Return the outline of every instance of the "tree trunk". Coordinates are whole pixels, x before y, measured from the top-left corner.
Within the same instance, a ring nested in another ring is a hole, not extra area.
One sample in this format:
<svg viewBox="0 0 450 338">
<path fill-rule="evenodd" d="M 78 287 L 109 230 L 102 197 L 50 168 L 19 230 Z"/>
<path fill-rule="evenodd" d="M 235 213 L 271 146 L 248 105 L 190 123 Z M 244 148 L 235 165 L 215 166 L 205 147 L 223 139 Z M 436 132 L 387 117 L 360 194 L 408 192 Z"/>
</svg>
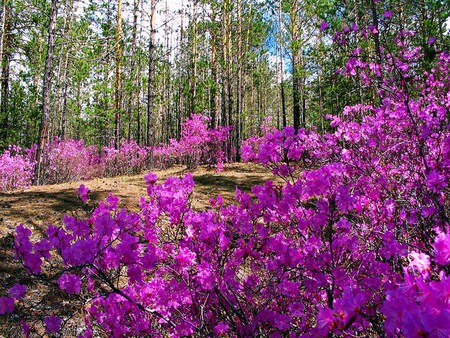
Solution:
<svg viewBox="0 0 450 338">
<path fill-rule="evenodd" d="M 148 99 L 147 104 L 147 146 L 153 146 L 154 118 L 153 114 L 154 104 L 154 87 L 155 65 L 155 24 L 156 4 L 156 0 L 151 0 L 150 25 L 149 55 L 148 72 L 148 76 L 147 95 Z"/>
<path fill-rule="evenodd" d="M 216 16 L 216 8 L 214 4 L 211 5 L 211 25 L 210 29 L 211 39 L 211 73 L 213 81 L 213 84 L 211 88 L 210 99 L 211 115 L 210 128 L 216 128 L 219 111 L 219 101 L 220 99 L 218 93 L 219 80 L 218 75 L 219 70 L 218 69 L 217 46 L 217 39 Z"/>
<path fill-rule="evenodd" d="M 228 80 L 227 73 L 227 64 L 228 60 L 227 45 L 227 36 L 228 38 L 227 29 L 227 25 L 228 27 L 226 12 L 227 8 L 225 0 L 222 4 L 221 12 L 222 18 L 221 18 L 222 50 L 222 60 L 221 75 L 222 79 L 221 80 L 222 84 L 221 93 L 221 121 L 220 125 L 225 126 L 227 125 L 227 99 L 228 97 L 227 92 L 229 88 L 227 78 Z"/>
<path fill-rule="evenodd" d="M 371 11 L 373 24 L 378 32 L 378 33 L 374 34 L 373 34 L 375 45 L 375 53 L 379 62 L 381 63 L 382 59 L 381 49 L 379 36 L 379 26 L 378 17 L 375 0 L 371 0 L 370 2 L 371 6 Z"/>
<path fill-rule="evenodd" d="M 0 46 L 1 77 L 1 89 L 0 120 L 0 140 L 7 141 L 9 124 L 9 91 L 10 69 L 11 55 L 12 57 L 11 49 L 12 35 L 11 19 L 12 3 L 8 0 L 2 0 L 2 20 L 1 24 L 2 26 Z"/>
<path fill-rule="evenodd" d="M 190 117 L 191 113 L 196 113 L 197 99 L 197 80 L 198 62 L 197 39 L 197 34 L 198 14 L 197 9 L 198 11 L 198 0 L 194 0 L 193 9 L 193 31 L 191 36 L 192 40 L 192 57 L 191 55 L 193 66 L 193 71 L 191 79 L 191 88 L 192 96 L 190 102 L 191 102 L 190 107 L 188 114 Z"/>
<path fill-rule="evenodd" d="M 67 101 L 69 80 L 68 77 L 68 65 L 69 55 L 72 49 L 68 38 L 66 38 L 66 34 L 69 34 L 71 26 L 73 15 L 73 6 L 74 0 L 69 1 L 66 16 L 67 14 L 67 19 L 65 19 L 65 22 L 63 35 L 66 40 L 66 49 L 64 58 L 63 69 L 63 73 L 61 81 L 63 82 L 62 96 L 61 109 L 61 117 L 58 134 L 61 139 L 66 139 L 67 109 Z"/>
<path fill-rule="evenodd" d="M 115 79 L 115 86 L 114 103 L 115 123 L 114 144 L 116 149 L 120 148 L 119 147 L 120 139 L 120 128 L 121 106 L 121 60 L 122 50 L 121 45 L 122 41 L 122 15 L 123 5 L 122 0 L 118 0 L 117 16 L 116 37 L 116 56 Z"/>
<path fill-rule="evenodd" d="M 233 67 L 232 34 L 232 2 L 227 0 L 227 28 L 228 26 L 227 35 L 228 35 L 227 40 L 227 53 L 228 57 L 227 64 L 227 84 L 228 88 L 227 92 L 228 98 L 227 97 L 228 107 L 228 112 L 227 110 L 228 118 L 228 126 L 234 126 L 233 117 L 233 85 L 232 81 Z M 232 161 L 232 137 L 231 134 L 228 143 L 228 159 Z M 236 126 L 233 127 L 236 128 Z"/>
<path fill-rule="evenodd" d="M 53 64 L 56 33 L 56 26 L 58 6 L 58 0 L 52 0 L 50 19 L 48 30 L 47 46 L 47 50 L 44 69 L 43 90 L 43 99 L 42 114 L 39 132 L 39 137 L 36 158 L 36 162 L 34 184 L 39 185 L 42 183 L 43 168 L 45 153 L 45 148 L 48 141 L 48 133 L 49 127 L 52 81 Z"/>
<path fill-rule="evenodd" d="M 280 91 L 281 99 L 282 119 L 283 127 L 284 129 L 287 125 L 286 105 L 284 87 L 284 74 L 283 59 L 284 55 L 283 32 L 282 9 L 282 0 L 280 0 L 279 3 L 279 24 L 280 46 L 280 76 L 281 74 L 280 81 Z"/>
<path fill-rule="evenodd" d="M 137 78 L 136 69 L 136 60 L 137 38 L 138 11 L 139 7 L 139 0 L 134 0 L 133 11 L 133 18 L 132 39 L 131 62 L 130 68 L 131 86 L 131 90 L 129 94 L 128 105 L 127 109 L 128 111 L 128 140 L 132 139 L 132 127 L 134 103 L 134 98 L 136 95 L 137 88 L 136 83 Z"/>
<path fill-rule="evenodd" d="M 235 130 L 236 130 L 236 141 L 235 145 L 236 151 L 236 161 L 240 163 L 241 157 L 240 149 L 241 143 L 241 130 L 242 126 L 241 124 L 243 105 L 244 96 L 243 79 L 243 64 L 242 41 L 242 4 L 241 0 L 237 0 L 237 59 L 236 63 L 237 67 L 237 81 L 236 92 L 237 90 L 236 99 L 236 110 L 237 114 Z"/>
<path fill-rule="evenodd" d="M 298 22 L 298 0 L 292 0 L 291 7 L 291 19 L 292 39 L 291 43 L 292 59 L 292 68 L 293 76 L 292 74 L 293 94 L 293 117 L 294 127 L 297 132 L 300 126 L 300 86 L 301 86 L 299 65 L 300 65 L 299 49 Z"/>
</svg>

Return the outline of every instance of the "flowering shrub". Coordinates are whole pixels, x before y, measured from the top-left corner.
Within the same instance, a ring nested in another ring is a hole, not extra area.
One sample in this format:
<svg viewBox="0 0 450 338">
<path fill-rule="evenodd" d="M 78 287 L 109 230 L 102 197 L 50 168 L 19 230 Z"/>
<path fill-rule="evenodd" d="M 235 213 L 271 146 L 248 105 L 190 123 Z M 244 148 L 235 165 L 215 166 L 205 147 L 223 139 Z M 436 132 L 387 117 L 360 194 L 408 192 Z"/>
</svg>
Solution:
<svg viewBox="0 0 450 338">
<path fill-rule="evenodd" d="M 52 141 L 47 144 L 45 154 L 46 154 L 44 166 L 43 183 L 50 184 L 87 179 L 103 175 L 103 166 L 99 157 L 97 149 L 93 146 L 86 147 L 83 140 L 61 140 L 56 136 Z"/>
<path fill-rule="evenodd" d="M 112 176 L 138 173 L 149 167 L 149 149 L 140 146 L 134 141 L 123 140 L 119 150 L 105 146 L 101 152 L 94 146 L 86 146 L 82 140 L 61 140 L 56 137 L 46 145 L 44 163 L 43 184 L 52 184 L 70 181 L 85 180 L 97 177 Z M 0 191 L 28 187 L 33 183 L 36 146 L 22 151 L 17 147 L 12 146 L 0 156 Z"/>
<path fill-rule="evenodd" d="M 153 149 L 142 147 L 132 140 L 122 140 L 120 148 L 116 150 L 113 146 L 105 147 L 100 151 L 95 146 L 86 146 L 82 140 L 61 140 L 57 137 L 47 144 L 44 161 L 43 184 L 50 184 L 109 176 L 126 175 L 140 173 L 151 165 L 164 168 L 177 164 L 184 164 L 190 167 L 200 164 L 217 164 L 219 168 L 226 159 L 223 149 L 229 134 L 229 128 L 209 129 L 207 125 L 208 119 L 202 115 L 193 115 L 182 124 L 182 138 L 178 141 L 172 138 L 169 145 L 162 145 Z M 36 147 L 25 150 L 23 156 L 20 148 L 11 145 L 10 150 L 5 151 L 0 158 L 0 190 L 11 190 L 30 186 L 33 180 Z"/>
<path fill-rule="evenodd" d="M 7 191 L 22 188 L 26 188 L 30 186 L 32 182 L 34 174 L 34 159 L 26 152 L 22 152 L 22 149 L 16 146 L 11 145 L 0 157 L 0 191 Z"/>
<path fill-rule="evenodd" d="M 126 175 L 140 173 L 143 169 L 148 167 L 149 159 L 149 152 L 147 148 L 139 146 L 134 140 L 122 140 L 121 145 L 119 150 L 112 147 L 103 147 L 103 158 L 105 169 L 105 176 L 111 176 Z"/>
<path fill-rule="evenodd" d="M 141 199 L 139 213 L 118 208 L 119 199 L 111 195 L 95 209 L 87 220 L 66 216 L 62 227 L 48 226 L 45 238 L 32 242 L 30 230 L 21 225 L 16 229 L 15 250 L 28 272 L 37 276 L 43 271 L 64 292 L 85 309 L 84 337 L 91 337 L 97 327 L 110 336 L 204 336 L 399 337 L 448 337 L 450 333 L 450 279 L 450 242 L 448 192 L 450 177 L 450 54 L 442 53 L 434 70 L 419 75 L 413 66 L 420 57 L 418 49 L 396 57 L 387 55 L 381 68 L 360 61 L 354 65 L 370 81 L 379 77 L 378 73 L 395 74 L 400 70 L 405 80 L 398 84 L 388 77 L 377 82 L 381 104 L 348 106 L 341 116 L 329 116 L 333 132 L 323 135 L 303 129 L 296 131 L 291 127 L 268 133 L 256 143 L 247 144 L 243 152 L 247 158 L 267 165 L 287 181 L 281 187 L 270 181 L 252 189 L 252 195 L 236 190 L 236 202 L 225 207 L 220 196 L 211 199 L 211 207 L 203 211 L 192 210 L 189 199 L 194 187 L 192 175 L 171 179 L 158 184 L 156 174 L 145 175 L 148 197 Z M 43 320 L 48 333 L 57 333 L 64 328 L 63 316 L 53 313 Z M 17 288 L 0 298 L 0 312 L 7 313 L 14 311 L 14 296 L 23 293 Z M 82 200 L 88 199 L 89 189 L 83 186 L 79 190 Z M 22 326 L 30 331 L 29 322 Z"/>
<path fill-rule="evenodd" d="M 223 149 L 229 135 L 230 129 L 225 127 L 220 127 L 216 129 L 208 128 L 208 118 L 200 114 L 194 114 L 181 125 L 182 130 L 180 140 L 171 139 L 169 145 L 161 145 L 153 149 L 153 157 L 154 165 L 158 167 L 168 167 L 174 164 L 184 164 L 190 167 L 194 167 L 200 164 L 217 164 L 220 166 L 226 159 L 226 155 Z"/>
</svg>

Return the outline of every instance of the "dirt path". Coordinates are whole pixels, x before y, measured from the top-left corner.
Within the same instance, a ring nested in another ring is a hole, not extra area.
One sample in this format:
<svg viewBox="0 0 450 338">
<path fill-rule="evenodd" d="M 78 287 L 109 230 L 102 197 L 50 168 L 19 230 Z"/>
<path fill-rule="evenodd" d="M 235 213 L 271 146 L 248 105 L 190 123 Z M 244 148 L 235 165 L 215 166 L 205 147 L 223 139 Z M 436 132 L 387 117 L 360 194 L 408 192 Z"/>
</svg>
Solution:
<svg viewBox="0 0 450 338">
<path fill-rule="evenodd" d="M 146 189 L 144 177 L 145 173 L 139 175 L 97 179 L 81 182 L 75 182 L 37 187 L 6 193 L 0 193 L 0 296 L 7 295 L 8 289 L 16 283 L 29 285 L 33 283 L 20 265 L 13 257 L 13 234 L 16 226 L 23 223 L 37 234 L 44 233 L 49 224 L 60 225 L 65 214 L 74 215 L 81 217 L 87 216 L 86 209 L 77 194 L 77 189 L 82 183 L 91 189 L 89 205 L 95 206 L 111 192 L 120 198 L 120 207 L 125 207 L 133 211 L 139 211 L 139 201 L 141 196 L 146 196 Z M 274 178 L 268 170 L 258 165 L 245 163 L 225 165 L 224 170 L 218 174 L 213 168 L 200 167 L 193 171 L 195 186 L 192 198 L 192 204 L 194 208 L 201 209 L 209 205 L 209 199 L 220 194 L 226 203 L 231 203 L 234 197 L 236 186 L 245 191 L 250 191 L 253 186 Z M 17 337 L 19 331 L 19 320 L 24 314 L 15 314 L 11 316 L 0 316 L 0 337 Z M 49 290 L 41 290 L 33 289 L 28 297 L 44 299 L 48 302 L 47 306 L 58 307 L 58 296 Z M 183 167 L 177 167 L 162 171 L 153 171 L 159 175 L 159 183 L 171 176 L 181 176 L 189 172 Z"/>
<path fill-rule="evenodd" d="M 94 205 L 105 198 L 111 192 L 120 198 L 120 206 L 137 212 L 140 196 L 146 196 L 144 174 L 107 178 L 99 178 L 92 180 L 42 186 L 0 194 L 0 237 L 4 236 L 17 225 L 21 223 L 34 227 L 60 223 L 65 214 L 83 216 L 83 204 L 77 195 L 77 189 L 82 183 L 90 188 L 90 204 Z M 213 168 L 199 167 L 193 171 L 195 186 L 192 200 L 194 208 L 202 208 L 209 205 L 209 199 L 219 194 L 223 197 L 225 201 L 231 202 L 235 194 L 236 186 L 245 191 L 250 191 L 253 186 L 274 178 L 265 168 L 252 164 L 227 164 L 222 172 L 218 173 Z M 162 171 L 154 171 L 159 176 L 159 182 L 171 176 L 181 176 L 189 172 L 185 167 L 177 167 Z"/>
</svg>

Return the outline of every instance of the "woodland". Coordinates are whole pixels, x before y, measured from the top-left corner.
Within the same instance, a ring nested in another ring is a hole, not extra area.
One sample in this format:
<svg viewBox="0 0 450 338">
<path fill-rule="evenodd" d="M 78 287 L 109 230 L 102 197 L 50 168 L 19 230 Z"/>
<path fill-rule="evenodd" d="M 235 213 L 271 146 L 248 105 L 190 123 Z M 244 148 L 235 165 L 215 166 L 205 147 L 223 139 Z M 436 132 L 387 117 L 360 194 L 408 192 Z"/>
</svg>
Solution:
<svg viewBox="0 0 450 338">
<path fill-rule="evenodd" d="M 0 337 L 450 337 L 450 6 L 447 1 L 363 0 L 131 0 L 1 0 L 0 30 Z"/>
</svg>

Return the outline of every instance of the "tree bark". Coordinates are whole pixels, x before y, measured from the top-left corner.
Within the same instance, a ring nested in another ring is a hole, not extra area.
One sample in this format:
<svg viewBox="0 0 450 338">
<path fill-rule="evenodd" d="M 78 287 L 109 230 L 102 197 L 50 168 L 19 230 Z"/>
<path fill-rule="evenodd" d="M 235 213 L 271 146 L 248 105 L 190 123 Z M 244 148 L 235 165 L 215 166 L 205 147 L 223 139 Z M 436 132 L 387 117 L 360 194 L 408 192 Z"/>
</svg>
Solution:
<svg viewBox="0 0 450 338">
<path fill-rule="evenodd" d="M 237 55 L 236 64 L 237 68 L 236 99 L 236 114 L 237 112 L 235 131 L 236 129 L 236 141 L 235 145 L 236 153 L 236 161 L 239 162 L 241 161 L 241 152 L 240 154 L 241 138 L 242 138 L 241 133 L 242 123 L 241 125 L 243 106 L 244 95 L 243 80 L 243 65 L 242 36 L 242 0 L 237 0 Z"/>
<path fill-rule="evenodd" d="M 300 89 L 301 83 L 299 71 L 300 60 L 299 53 L 299 47 L 298 24 L 298 0 L 292 0 L 291 7 L 291 21 L 292 39 L 291 43 L 292 59 L 292 68 L 293 76 L 292 74 L 293 94 L 293 117 L 294 127 L 297 132 L 300 126 Z"/>
<path fill-rule="evenodd" d="M 1 77 L 1 88 L 0 121 L 0 140 L 7 141 L 8 136 L 9 118 L 9 91 L 10 69 L 11 56 L 12 56 L 11 50 L 12 36 L 11 17 L 12 5 L 10 0 L 2 0 L 2 20 L 1 24 L 2 26 L 0 46 Z"/>
<path fill-rule="evenodd" d="M 48 30 L 47 43 L 47 50 L 44 69 L 43 89 L 42 100 L 43 103 L 42 108 L 42 114 L 39 132 L 39 137 L 36 155 L 36 160 L 34 184 L 39 186 L 42 182 L 43 168 L 45 153 L 45 148 L 48 142 L 48 136 L 50 115 L 51 101 L 52 78 L 54 54 L 56 35 L 56 26 L 58 7 L 58 0 L 52 0 L 50 19 Z"/>
<path fill-rule="evenodd" d="M 213 80 L 213 84 L 211 88 L 211 100 L 210 104 L 211 108 L 211 115 L 210 128 L 216 128 L 217 124 L 217 120 L 219 113 L 218 111 L 219 107 L 218 84 L 219 83 L 218 76 L 218 71 L 217 48 L 216 44 L 217 44 L 216 16 L 216 12 L 214 4 L 212 4 L 211 11 L 211 26 L 210 30 L 211 36 L 211 66 L 212 64 L 211 72 Z"/>
<path fill-rule="evenodd" d="M 133 18 L 132 39 L 131 62 L 130 68 L 131 86 L 131 90 L 129 94 L 128 104 L 127 108 L 128 112 L 128 134 L 127 136 L 128 140 L 133 139 L 132 133 L 133 111 L 134 107 L 133 105 L 135 100 L 134 99 L 136 95 L 137 90 L 136 79 L 137 81 L 136 66 L 136 60 L 137 38 L 138 11 L 139 7 L 139 0 L 134 0 L 133 11 Z"/>
<path fill-rule="evenodd" d="M 68 65 L 69 55 L 72 49 L 71 47 L 69 38 L 66 38 L 66 34 L 69 34 L 71 27 L 72 20 L 73 16 L 73 7 L 74 1 L 70 0 L 68 3 L 67 12 L 67 19 L 65 19 L 65 22 L 63 35 L 66 40 L 66 49 L 64 58 L 62 79 L 63 85 L 61 103 L 61 117 L 58 134 L 61 139 L 66 139 L 67 109 L 67 101 L 69 81 L 68 76 Z"/>
<path fill-rule="evenodd" d="M 283 35 L 283 30 L 282 9 L 282 5 L 283 1 L 281 0 L 279 2 L 279 24 L 280 46 L 280 76 L 281 74 L 280 83 L 281 106 L 282 112 L 282 119 L 283 127 L 284 129 L 287 125 L 286 104 L 284 86 L 284 74 L 283 59 L 284 55 L 283 50 L 284 52 Z"/>
<path fill-rule="evenodd" d="M 121 45 L 122 41 L 122 17 L 123 5 L 122 0 L 118 0 L 117 16 L 116 35 L 116 56 L 115 79 L 115 86 L 114 103 L 115 123 L 114 144 L 116 149 L 118 149 L 120 144 L 120 129 L 121 107 L 121 62 L 122 50 Z"/>
<path fill-rule="evenodd" d="M 153 112 L 154 108 L 154 87 L 155 65 L 155 24 L 156 4 L 156 0 L 151 0 L 150 25 L 149 55 L 148 72 L 148 76 L 147 95 L 148 99 L 147 104 L 147 146 L 153 146 L 154 120 Z"/>
</svg>

